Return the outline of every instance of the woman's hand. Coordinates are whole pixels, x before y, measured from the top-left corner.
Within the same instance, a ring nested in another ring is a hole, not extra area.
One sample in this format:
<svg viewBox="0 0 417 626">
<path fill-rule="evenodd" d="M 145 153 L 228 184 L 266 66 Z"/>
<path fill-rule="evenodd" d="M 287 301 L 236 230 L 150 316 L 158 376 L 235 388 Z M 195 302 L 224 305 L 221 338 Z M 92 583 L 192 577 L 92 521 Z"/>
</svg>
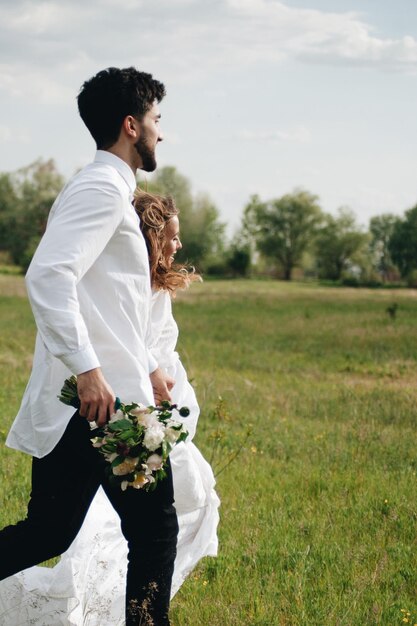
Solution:
<svg viewBox="0 0 417 626">
<path fill-rule="evenodd" d="M 170 392 L 175 384 L 175 380 L 164 372 L 159 366 L 155 371 L 150 374 L 150 378 L 151 382 L 156 406 L 160 405 L 163 400 L 171 402 L 171 396 Z"/>
</svg>

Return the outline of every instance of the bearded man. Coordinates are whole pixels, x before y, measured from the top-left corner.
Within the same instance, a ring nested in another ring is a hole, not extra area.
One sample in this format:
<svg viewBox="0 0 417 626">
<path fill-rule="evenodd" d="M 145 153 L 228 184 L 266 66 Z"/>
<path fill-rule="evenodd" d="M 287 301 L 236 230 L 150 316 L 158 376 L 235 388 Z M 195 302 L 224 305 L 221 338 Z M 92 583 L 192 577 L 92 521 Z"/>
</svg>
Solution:
<svg viewBox="0 0 417 626">
<path fill-rule="evenodd" d="M 104 459 L 92 445 L 90 422 L 102 427 L 114 411 L 115 393 L 127 402 L 134 401 L 149 405 L 168 399 L 174 382 L 159 369 L 146 344 L 151 298 L 148 255 L 132 200 L 136 184 L 136 169 L 152 171 L 156 168 L 155 149 L 161 140 L 159 104 L 165 94 L 165 86 L 150 75 L 132 68 L 108 68 L 84 83 L 78 97 L 79 112 L 97 145 L 96 158 L 72 178 L 60 193 L 51 210 L 46 231 L 33 258 L 26 277 L 27 290 L 38 329 L 32 373 L 18 414 L 7 439 L 7 445 L 32 455 L 32 489 L 26 519 L 0 531 L 0 579 L 62 553 L 69 547 L 79 530 L 98 487 L 102 485 L 121 520 L 121 527 L 129 548 L 126 597 L 126 624 L 152 623 L 156 626 L 167 626 L 171 580 L 174 564 L 178 526 L 173 500 L 171 471 L 152 493 L 131 488 L 124 492 L 110 485 L 106 477 Z M 80 409 L 75 413 L 57 399 L 64 380 L 72 374 L 77 375 Z"/>
</svg>

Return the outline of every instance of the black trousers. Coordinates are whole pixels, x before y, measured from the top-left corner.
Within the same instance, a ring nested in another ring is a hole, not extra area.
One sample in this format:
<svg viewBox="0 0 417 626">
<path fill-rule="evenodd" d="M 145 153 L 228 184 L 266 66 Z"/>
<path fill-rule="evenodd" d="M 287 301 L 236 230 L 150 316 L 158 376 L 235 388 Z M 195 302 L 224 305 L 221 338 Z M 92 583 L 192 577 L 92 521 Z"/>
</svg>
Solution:
<svg viewBox="0 0 417 626">
<path fill-rule="evenodd" d="M 169 626 L 168 612 L 178 530 L 178 523 L 173 501 L 173 486 L 170 465 L 167 477 L 161 481 L 153 492 L 129 488 L 125 491 L 109 485 L 105 472 L 106 461 L 90 442 L 91 432 L 87 421 L 77 413 L 71 419 L 63 436 L 53 451 L 42 459 L 34 458 L 32 466 L 32 489 L 26 519 L 0 530 L 0 580 L 24 569 L 61 554 L 68 549 L 81 527 L 89 507 L 99 486 L 102 485 L 110 501 L 120 517 L 122 531 L 128 543 L 128 561 L 126 599 L 126 626 Z"/>
</svg>

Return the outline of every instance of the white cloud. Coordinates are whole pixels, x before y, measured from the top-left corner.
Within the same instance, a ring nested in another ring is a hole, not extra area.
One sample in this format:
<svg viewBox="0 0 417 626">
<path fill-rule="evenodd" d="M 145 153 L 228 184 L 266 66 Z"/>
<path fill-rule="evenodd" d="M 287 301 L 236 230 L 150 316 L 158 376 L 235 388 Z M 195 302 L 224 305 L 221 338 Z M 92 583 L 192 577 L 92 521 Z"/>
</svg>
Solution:
<svg viewBox="0 0 417 626">
<path fill-rule="evenodd" d="M 0 141 L 5 142 L 10 141 L 12 137 L 12 133 L 10 128 L 6 126 L 2 125 L 0 125 Z"/>
<path fill-rule="evenodd" d="M 12 97 L 30 97 L 39 102 L 51 105 L 68 102 L 74 98 L 73 90 L 53 76 L 49 76 L 45 70 L 45 72 L 32 68 L 28 71 L 27 65 L 19 63 L 13 64 L 0 64 L 0 90 L 6 91 Z"/>
<path fill-rule="evenodd" d="M 91 0 L 87 3 L 80 0 L 54 0 L 38 2 L 32 0 L 9 2 L 3 0 L 0 9 L 0 52 L 3 64 L 11 68 L 1 78 L 0 87 L 9 93 L 27 95 L 33 84 L 31 77 L 34 71 L 40 86 L 39 95 L 42 99 L 45 93 L 55 101 L 66 97 L 62 90 L 74 73 L 84 78 L 107 65 L 123 65 L 130 63 L 170 77 L 171 82 L 191 82 L 207 73 L 219 73 L 225 70 L 238 70 L 262 62 L 279 63 L 292 58 L 304 63 L 361 65 L 384 69 L 417 70 L 417 41 L 410 35 L 395 39 L 380 36 L 354 12 L 332 12 L 290 7 L 278 0 L 214 0 L 208 3 L 203 0 L 163 0 L 153 3 L 142 0 Z M 32 94 L 37 97 L 36 88 Z"/>
<path fill-rule="evenodd" d="M 23 5 L 20 9 L 15 5 L 15 10 L 9 11 L 7 16 L 8 20 L 8 27 L 16 33 L 36 35 L 41 35 L 51 33 L 55 30 L 61 30 L 63 25 L 74 17 L 74 12 L 70 5 L 65 6 L 65 3 L 43 2 L 38 3 L 28 2 Z M 3 9 L 3 20 L 5 16 L 5 12 Z"/>
<path fill-rule="evenodd" d="M 370 216 L 385 213 L 393 213 L 395 214 L 402 213 L 408 208 L 415 205 L 415 195 L 396 189 L 370 187 L 365 185 L 357 185 L 352 188 L 351 192 L 346 198 L 346 203 L 354 209 L 362 223 Z"/>
<path fill-rule="evenodd" d="M 181 139 L 178 133 L 172 132 L 168 132 L 164 131 L 163 134 L 163 138 L 164 142 L 169 144 L 176 145 L 180 144 L 181 143 Z"/>
<path fill-rule="evenodd" d="M 29 137 L 27 133 L 21 131 L 17 131 L 9 126 L 4 125 L 0 125 L 0 141 L 6 143 L 29 143 Z"/>
<path fill-rule="evenodd" d="M 230 10 L 245 20 L 245 26 L 252 25 L 246 31 L 255 46 L 253 53 L 274 61 L 278 53 L 287 58 L 292 57 L 312 63 L 345 63 L 408 68 L 417 69 L 417 41 L 411 36 L 395 39 L 377 37 L 372 26 L 361 20 L 355 12 L 340 13 L 287 7 L 285 3 L 273 0 L 227 0 Z"/>
<path fill-rule="evenodd" d="M 311 141 L 311 133 L 306 127 L 301 126 L 296 128 L 288 130 L 273 130 L 267 131 L 241 130 L 236 133 L 236 138 L 248 141 L 269 141 L 273 142 L 280 141 L 285 141 L 299 143 L 305 143 Z"/>
</svg>

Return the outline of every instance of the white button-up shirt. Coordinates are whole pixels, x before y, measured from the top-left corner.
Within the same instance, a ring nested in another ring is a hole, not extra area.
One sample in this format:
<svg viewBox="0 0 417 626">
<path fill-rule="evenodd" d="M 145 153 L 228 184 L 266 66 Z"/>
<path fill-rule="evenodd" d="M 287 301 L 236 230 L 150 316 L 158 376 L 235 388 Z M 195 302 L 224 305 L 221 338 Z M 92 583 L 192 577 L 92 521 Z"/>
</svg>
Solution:
<svg viewBox="0 0 417 626">
<path fill-rule="evenodd" d="M 74 411 L 60 402 L 57 397 L 67 376 L 84 372 L 100 366 L 106 379 L 117 396 L 127 403 L 133 401 L 153 404 L 153 397 L 149 373 L 156 369 L 157 363 L 146 345 L 151 303 L 151 292 L 147 249 L 139 227 L 139 220 L 131 203 L 136 182 L 133 172 L 123 160 L 106 151 L 97 151 L 94 162 L 84 168 L 67 183 L 52 207 L 46 231 L 33 258 L 26 277 L 27 290 L 38 329 L 32 372 L 21 406 L 7 439 L 7 445 L 40 458 L 49 453 L 60 439 Z"/>
</svg>

